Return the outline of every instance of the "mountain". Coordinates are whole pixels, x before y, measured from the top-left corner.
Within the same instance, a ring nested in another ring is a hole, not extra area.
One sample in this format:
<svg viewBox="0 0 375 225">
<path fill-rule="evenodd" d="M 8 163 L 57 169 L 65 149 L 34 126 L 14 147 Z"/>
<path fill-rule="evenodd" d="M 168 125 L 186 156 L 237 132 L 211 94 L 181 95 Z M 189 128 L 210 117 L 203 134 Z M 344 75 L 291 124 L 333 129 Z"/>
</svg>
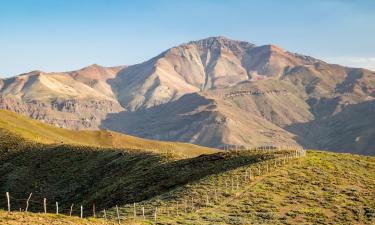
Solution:
<svg viewBox="0 0 375 225">
<path fill-rule="evenodd" d="M 280 77 L 285 69 L 297 65 L 309 65 L 318 61 L 310 57 L 307 57 L 287 52 L 276 46 L 270 45 L 258 47 L 250 43 L 230 40 L 223 37 L 214 37 L 210 38 L 191 42 L 169 49 L 158 56 L 141 64 L 131 66 L 120 72 L 118 76 L 111 82 L 115 88 L 120 103 L 126 108 L 133 111 L 139 108 L 147 108 L 167 102 L 172 101 L 185 94 L 194 92 L 232 86 L 244 81 L 261 79 L 267 77 Z"/>
<path fill-rule="evenodd" d="M 274 45 L 257 46 L 248 42 L 231 40 L 224 37 L 211 37 L 198 41 L 194 41 L 174 47 L 147 61 L 134 65 L 110 68 L 93 65 L 78 71 L 63 73 L 45 73 L 38 71 L 3 80 L 0 84 L 0 108 L 8 109 L 62 127 L 72 129 L 107 129 L 152 139 L 189 142 L 212 147 L 223 147 L 227 145 L 248 146 L 271 145 L 302 145 L 306 147 L 375 155 L 374 130 L 375 72 L 359 68 L 350 68 L 327 63 L 319 59 L 290 52 Z"/>
<path fill-rule="evenodd" d="M 97 129 L 100 122 L 108 113 L 119 112 L 123 109 L 116 99 L 114 94 L 107 80 L 114 77 L 123 67 L 104 68 L 97 65 L 92 65 L 77 71 L 58 73 L 47 73 L 40 71 L 35 71 L 7 79 L 3 80 L 3 85 L 1 89 L 0 108 L 14 111 L 48 123 L 67 128 L 76 129 Z"/>
</svg>

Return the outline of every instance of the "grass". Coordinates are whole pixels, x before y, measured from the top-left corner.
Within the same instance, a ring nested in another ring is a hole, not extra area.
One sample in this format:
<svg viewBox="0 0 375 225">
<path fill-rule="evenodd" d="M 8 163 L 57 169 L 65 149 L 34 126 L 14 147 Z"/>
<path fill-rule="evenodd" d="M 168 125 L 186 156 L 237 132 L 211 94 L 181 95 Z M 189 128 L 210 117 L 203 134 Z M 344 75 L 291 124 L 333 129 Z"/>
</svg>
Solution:
<svg viewBox="0 0 375 225">
<path fill-rule="evenodd" d="M 375 218 L 375 158 L 346 154 L 342 154 L 314 151 L 309 151 L 306 157 L 293 160 L 284 166 L 277 166 L 268 173 L 257 177 L 247 182 L 240 182 L 239 188 L 225 188 L 224 181 L 237 176 L 243 177 L 244 170 L 253 167 L 256 172 L 256 164 L 242 167 L 220 174 L 206 177 L 196 182 L 182 186 L 149 200 L 138 203 L 138 215 L 142 206 L 147 208 L 148 217 L 151 221 L 155 206 L 159 208 L 158 223 L 163 224 L 374 224 Z M 119 209 L 128 215 L 132 217 L 133 205 L 125 205 Z M 195 210 L 188 209 L 185 213 L 183 208 L 187 201 L 191 208 L 191 195 L 195 198 Z M 213 193 L 215 188 L 219 194 L 215 198 Z M 179 206 L 179 214 L 177 217 L 177 202 Z M 207 192 L 210 199 L 207 205 Z"/>
<path fill-rule="evenodd" d="M 274 157 L 275 154 L 243 152 L 239 153 L 231 152 L 220 152 L 192 158 L 177 158 L 172 154 L 158 154 L 146 151 L 70 145 L 49 145 L 31 142 L 21 137 L 0 129 L 0 184 L 0 193 L 10 192 L 12 199 L 12 209 L 24 208 L 28 194 L 33 192 L 31 209 L 38 212 L 42 211 L 43 198 L 47 198 L 48 212 L 53 211 L 55 207 L 55 202 L 59 202 L 61 213 L 68 213 L 71 204 L 75 204 L 74 211 L 75 216 L 79 213 L 79 206 L 82 205 L 86 208 L 90 208 L 95 204 L 98 210 L 120 205 L 147 200 L 176 188 L 199 180 L 210 175 L 232 170 L 238 167 Z M 0 207 L 6 208 L 5 195 L 0 195 Z M 91 209 L 87 214 L 91 215 Z"/>
<path fill-rule="evenodd" d="M 93 225 L 114 224 L 116 223 L 106 221 L 102 219 L 96 219 L 92 218 L 88 219 L 81 219 L 77 217 L 70 217 L 59 214 L 60 215 L 52 214 L 33 213 L 17 212 L 10 212 L 10 213 L 0 210 L 0 224 L 7 225 L 16 225 L 20 224 L 35 225 L 43 225 L 66 224 L 72 224 Z"/>
<path fill-rule="evenodd" d="M 59 144 L 84 145 L 98 147 L 124 148 L 131 149 L 140 149 L 158 153 L 172 153 L 181 158 L 194 157 L 204 154 L 216 153 L 219 150 L 186 143 L 159 141 L 149 140 L 132 136 L 126 135 L 111 131 L 106 130 L 94 131 L 76 131 L 59 128 L 26 117 L 7 110 L 0 110 L 0 128 L 11 132 L 25 139 L 35 142 L 46 144 Z"/>
</svg>

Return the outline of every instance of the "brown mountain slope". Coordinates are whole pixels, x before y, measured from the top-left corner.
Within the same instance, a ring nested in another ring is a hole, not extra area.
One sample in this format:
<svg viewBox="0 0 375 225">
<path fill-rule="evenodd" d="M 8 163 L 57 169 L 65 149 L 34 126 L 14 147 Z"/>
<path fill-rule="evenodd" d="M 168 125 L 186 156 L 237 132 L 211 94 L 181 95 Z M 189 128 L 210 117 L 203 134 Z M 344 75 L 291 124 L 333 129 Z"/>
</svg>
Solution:
<svg viewBox="0 0 375 225">
<path fill-rule="evenodd" d="M 273 45 L 256 46 L 247 42 L 230 40 L 223 37 L 213 37 L 191 42 L 174 47 L 145 62 L 127 67 L 106 68 L 95 65 L 74 72 L 45 74 L 39 71 L 4 80 L 0 85 L 0 108 L 6 108 L 63 127 L 75 129 L 90 129 L 107 128 L 131 134 L 155 139 L 187 141 L 209 146 L 222 146 L 228 144 L 249 146 L 263 144 L 293 144 L 297 142 L 306 146 L 333 150 L 354 151 L 359 153 L 374 154 L 375 144 L 371 141 L 375 134 L 371 126 L 375 110 L 371 102 L 375 97 L 375 72 L 358 68 L 350 68 L 326 63 L 314 58 L 290 52 Z M 357 117 L 365 113 L 361 119 Z"/>
<path fill-rule="evenodd" d="M 179 100 L 141 111 L 131 112 L 123 112 L 118 114 L 110 115 L 102 124 L 102 128 L 110 128 L 122 132 L 138 136 L 146 137 L 152 139 L 171 140 L 196 143 L 207 146 L 216 146 L 223 147 L 224 145 L 233 144 L 244 146 L 275 145 L 298 145 L 293 139 L 294 135 L 284 130 L 263 118 L 262 116 L 249 113 L 221 99 L 213 99 L 197 93 L 182 96 Z"/>
<path fill-rule="evenodd" d="M 288 52 L 276 46 L 271 45 L 261 46 L 258 47 L 252 44 L 246 42 L 230 40 L 222 37 L 214 37 L 195 41 L 172 48 L 152 59 L 141 64 L 129 67 L 123 70 L 115 79 L 110 81 L 116 91 L 119 100 L 122 106 L 129 110 L 133 111 L 139 108 L 147 108 L 175 100 L 184 94 L 206 90 L 227 87 L 235 85 L 243 81 L 263 79 L 269 77 L 280 77 L 286 69 L 298 65 L 308 65 L 319 61 L 310 57 L 300 55 Z"/>
<path fill-rule="evenodd" d="M 122 107 L 118 102 L 107 80 L 114 77 L 123 67 L 117 67 L 107 68 L 96 65 L 92 65 L 77 71 L 58 73 L 45 73 L 41 71 L 35 71 L 4 80 L 4 84 L 0 91 L 0 108 L 14 111 L 46 122 L 61 127 L 73 129 L 97 129 L 102 120 L 107 114 L 121 111 Z"/>
<path fill-rule="evenodd" d="M 285 128 L 293 133 L 298 134 L 298 142 L 308 147 L 319 147 L 323 149 L 340 152 L 349 152 L 370 155 L 375 155 L 375 99 L 357 104 L 352 104 L 345 107 L 339 112 L 335 114 L 322 119 L 314 120 L 304 123 L 296 123 Z"/>
</svg>

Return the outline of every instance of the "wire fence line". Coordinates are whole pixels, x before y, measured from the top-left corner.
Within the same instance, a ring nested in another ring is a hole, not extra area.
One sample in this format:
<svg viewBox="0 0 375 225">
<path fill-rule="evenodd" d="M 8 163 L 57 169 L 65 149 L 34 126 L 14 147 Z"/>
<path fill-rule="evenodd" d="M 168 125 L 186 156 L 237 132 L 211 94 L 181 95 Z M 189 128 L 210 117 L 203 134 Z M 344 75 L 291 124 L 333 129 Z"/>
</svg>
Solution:
<svg viewBox="0 0 375 225">
<path fill-rule="evenodd" d="M 306 154 L 306 150 L 302 148 L 293 146 L 281 147 L 258 147 L 245 150 L 252 151 L 261 151 L 268 150 L 272 152 L 286 151 L 287 152 L 274 158 L 244 166 L 242 166 L 237 174 L 233 175 L 228 172 L 218 175 L 213 175 L 215 180 L 213 187 L 212 184 L 198 183 L 196 187 L 201 192 L 197 193 L 184 193 L 184 195 L 174 199 L 167 199 L 161 202 L 149 202 L 145 201 L 137 203 L 123 205 L 120 207 L 117 205 L 109 209 L 97 210 L 95 204 L 88 206 L 71 204 L 69 205 L 59 205 L 59 201 L 49 202 L 45 197 L 41 202 L 32 198 L 32 193 L 26 193 L 24 198 L 14 198 L 11 192 L 6 192 L 6 203 L 8 212 L 15 211 L 25 212 L 30 211 L 38 211 L 44 213 L 53 213 L 79 217 L 83 218 L 88 216 L 100 218 L 120 224 L 130 219 L 138 219 L 157 222 L 158 217 L 178 217 L 188 213 L 196 213 L 199 209 L 214 207 L 219 204 L 225 199 L 234 195 L 242 186 L 252 182 L 258 177 L 275 170 L 277 168 L 286 164 L 296 158 L 304 157 Z M 23 205 L 25 207 L 12 208 L 13 204 L 18 206 Z M 230 150 L 238 150 L 238 148 L 233 148 Z"/>
</svg>

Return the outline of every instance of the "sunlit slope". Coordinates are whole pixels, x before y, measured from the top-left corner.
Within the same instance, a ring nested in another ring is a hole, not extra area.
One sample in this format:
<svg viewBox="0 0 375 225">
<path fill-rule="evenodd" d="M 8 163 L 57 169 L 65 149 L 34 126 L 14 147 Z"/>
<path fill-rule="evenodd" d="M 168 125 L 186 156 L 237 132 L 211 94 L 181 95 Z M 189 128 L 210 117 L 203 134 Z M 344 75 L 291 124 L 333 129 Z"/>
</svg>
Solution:
<svg viewBox="0 0 375 225">
<path fill-rule="evenodd" d="M 197 156 L 201 154 L 205 154 L 217 152 L 217 150 L 186 143 L 171 142 L 153 141 L 122 134 L 106 130 L 98 131 L 75 131 L 59 128 L 34 120 L 28 118 L 12 112 L 4 110 L 0 110 L 0 127 L 21 136 L 26 139 L 46 144 L 51 144 L 55 143 L 60 144 L 71 144 L 95 146 L 108 147 L 122 148 L 141 149 L 164 153 L 166 152 L 173 153 L 183 156 L 190 157 Z"/>
<path fill-rule="evenodd" d="M 12 212 L 10 213 L 0 210 L 0 224 L 5 225 L 18 225 L 22 224 L 33 225 L 40 225 L 63 224 L 87 225 L 97 225 L 112 224 L 116 224 L 103 220 L 105 219 L 96 219 L 92 218 L 88 219 L 81 219 L 77 217 L 70 217 L 59 214 L 60 215 L 52 214 L 31 213 L 19 212 Z"/>
<path fill-rule="evenodd" d="M 154 221 L 154 214 L 156 207 L 158 214 L 157 221 L 161 224 L 375 224 L 375 158 L 348 154 L 342 154 L 314 151 L 309 151 L 305 157 L 289 160 L 284 164 L 283 159 L 274 165 L 274 160 L 262 161 L 240 167 L 227 172 L 213 175 L 177 188 L 147 201 L 137 203 L 136 207 L 139 216 L 144 206 L 146 210 L 146 220 Z M 134 208 L 133 203 L 120 207 L 120 213 L 125 217 L 132 217 Z M 262 170 L 259 176 L 258 172 L 258 164 Z M 252 179 L 248 179 L 252 170 Z M 110 215 L 115 216 L 113 209 Z"/>
</svg>

